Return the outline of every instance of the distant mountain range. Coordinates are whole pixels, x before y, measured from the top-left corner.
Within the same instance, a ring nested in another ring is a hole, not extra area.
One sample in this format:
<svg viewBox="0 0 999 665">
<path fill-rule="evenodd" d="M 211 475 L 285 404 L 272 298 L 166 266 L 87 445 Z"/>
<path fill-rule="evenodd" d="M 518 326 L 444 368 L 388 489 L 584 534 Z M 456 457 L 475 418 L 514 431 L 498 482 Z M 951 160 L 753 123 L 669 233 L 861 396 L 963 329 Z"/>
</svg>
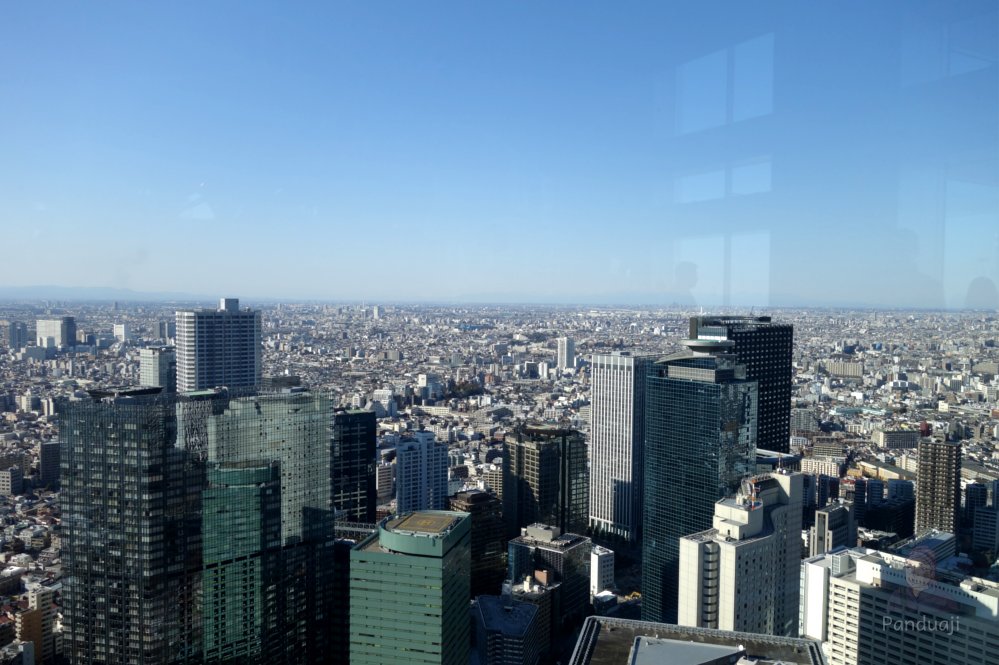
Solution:
<svg viewBox="0 0 999 665">
<path fill-rule="evenodd" d="M 617 306 L 703 308 L 708 311 L 719 306 L 718 301 L 696 302 L 690 294 L 642 292 L 624 292 L 569 296 L 545 295 L 527 295 L 508 292 L 479 292 L 448 298 L 361 298 L 336 298 L 256 297 L 249 293 L 230 294 L 242 301 L 256 305 L 262 304 L 308 302 L 317 303 L 379 303 L 453 305 L 463 304 L 585 306 Z M 0 286 L 0 301 L 133 302 L 168 302 L 212 305 L 223 294 L 209 295 L 180 292 L 136 291 L 131 289 L 108 287 L 72 287 L 52 285 L 32 286 Z M 787 294 L 760 295 L 756 296 L 742 296 L 731 303 L 730 307 L 761 310 L 779 308 L 829 308 L 899 310 L 940 309 L 923 307 L 917 301 L 887 304 L 819 298 L 809 301 L 799 296 Z"/>
<path fill-rule="evenodd" d="M 177 292 L 151 292 L 135 291 L 130 289 L 107 287 L 72 287 L 49 285 L 14 287 L 0 285 L 0 300 L 27 300 L 31 301 L 46 300 L 75 301 L 114 301 L 169 302 L 173 301 L 194 302 L 213 301 L 213 298 L 201 295 Z"/>
</svg>

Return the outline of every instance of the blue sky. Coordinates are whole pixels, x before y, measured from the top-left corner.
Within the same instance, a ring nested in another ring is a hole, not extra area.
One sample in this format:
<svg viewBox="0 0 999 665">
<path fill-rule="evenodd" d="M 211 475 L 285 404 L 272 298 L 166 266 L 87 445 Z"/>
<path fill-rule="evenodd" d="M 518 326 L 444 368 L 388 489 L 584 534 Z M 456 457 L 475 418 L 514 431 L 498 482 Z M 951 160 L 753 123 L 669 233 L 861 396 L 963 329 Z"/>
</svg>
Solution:
<svg viewBox="0 0 999 665">
<path fill-rule="evenodd" d="M 955 307 L 965 305 L 975 279 L 999 283 L 999 16 L 994 2 L 859 3 L 512 3 L 6 3 L 0 18 L 0 285 L 56 284 L 276 298 L 626 302 L 755 305 L 864 303 Z"/>
</svg>

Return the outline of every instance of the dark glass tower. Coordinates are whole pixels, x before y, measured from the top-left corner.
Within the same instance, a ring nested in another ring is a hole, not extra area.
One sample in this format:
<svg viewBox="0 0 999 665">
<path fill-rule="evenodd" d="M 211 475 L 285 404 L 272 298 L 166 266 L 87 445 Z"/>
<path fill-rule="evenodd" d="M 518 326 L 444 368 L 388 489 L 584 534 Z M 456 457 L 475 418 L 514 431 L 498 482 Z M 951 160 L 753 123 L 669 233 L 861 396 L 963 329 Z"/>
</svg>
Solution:
<svg viewBox="0 0 999 665">
<path fill-rule="evenodd" d="M 72 663 L 328 663 L 333 659 L 334 530 L 330 499 L 330 453 L 333 410 L 329 396 L 303 392 L 234 397 L 224 390 L 177 396 L 149 388 L 110 392 L 93 392 L 88 400 L 61 400 L 65 580 L 64 607 L 68 655 Z"/>
<path fill-rule="evenodd" d="M 504 537 L 505 531 L 501 500 L 485 491 L 464 491 L 451 498 L 450 505 L 452 511 L 469 513 L 471 520 L 471 584 L 470 591 L 472 599 L 481 595 L 496 594 L 500 591 L 506 570 L 505 553 L 506 541 Z"/>
<path fill-rule="evenodd" d="M 533 425 L 518 429 L 515 440 L 505 442 L 503 503 L 508 535 L 517 536 L 521 528 L 538 522 L 557 527 L 564 533 L 585 534 L 588 520 L 588 483 L 587 452 L 584 438 L 578 431 L 544 425 Z"/>
<path fill-rule="evenodd" d="M 642 619 L 649 621 L 676 623 L 677 616 L 679 537 L 712 528 L 715 501 L 737 491 L 742 478 L 755 471 L 757 389 L 755 381 L 745 380 L 745 368 L 732 356 L 723 353 L 733 345 L 731 341 L 697 343 L 688 341 L 687 345 L 695 349 L 694 353 L 680 353 L 653 364 L 646 386 L 646 423 L 642 560 Z"/>
<path fill-rule="evenodd" d="M 348 519 L 355 522 L 374 523 L 377 503 L 377 494 L 375 482 L 376 432 L 376 415 L 373 411 L 353 410 L 337 410 L 334 416 L 333 427 L 331 467 L 332 479 L 332 505 L 336 511 L 346 511 Z"/>
<path fill-rule="evenodd" d="M 735 343 L 730 349 L 746 367 L 746 378 L 758 382 L 757 447 L 778 452 L 789 452 L 792 373 L 793 325 L 773 322 L 770 316 L 697 316 L 690 319 L 690 339 L 728 339 Z"/>
<path fill-rule="evenodd" d="M 199 644 L 201 632 L 195 603 L 200 571 L 200 518 L 197 511 L 204 476 L 183 449 L 175 447 L 176 419 L 173 401 L 154 389 L 91 392 L 87 399 L 60 400 L 63 555 L 63 603 L 65 654 L 73 664 L 143 664 L 200 662 Z"/>
</svg>

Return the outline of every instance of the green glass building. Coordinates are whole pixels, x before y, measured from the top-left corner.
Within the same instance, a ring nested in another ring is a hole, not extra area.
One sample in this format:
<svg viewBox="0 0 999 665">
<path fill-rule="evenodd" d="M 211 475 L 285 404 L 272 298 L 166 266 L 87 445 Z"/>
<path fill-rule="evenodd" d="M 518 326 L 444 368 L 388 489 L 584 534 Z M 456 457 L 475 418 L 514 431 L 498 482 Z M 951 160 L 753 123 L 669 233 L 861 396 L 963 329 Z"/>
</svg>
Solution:
<svg viewBox="0 0 999 665">
<path fill-rule="evenodd" d="M 728 340 L 686 340 L 685 344 L 692 349 L 661 360 L 652 365 L 646 386 L 644 497 L 642 556 L 642 620 L 676 624 L 678 595 L 679 537 L 712 528 L 715 502 L 737 491 L 742 478 L 755 472 L 757 383 L 746 379 L 745 366 L 726 353 L 734 343 Z"/>
<path fill-rule="evenodd" d="M 230 398 L 222 408 L 204 409 L 208 484 L 203 494 L 203 530 L 205 537 L 202 578 L 206 661 L 213 662 L 320 663 L 332 661 L 334 548 L 333 512 L 330 508 L 330 451 L 333 405 L 329 395 L 297 391 Z"/>
<path fill-rule="evenodd" d="M 269 661 L 283 647 L 276 610 L 281 561 L 280 534 L 281 517 L 279 463 L 263 464 L 247 462 L 224 467 L 217 464 L 207 472 L 208 487 L 203 492 L 203 561 L 202 584 L 203 654 L 206 663 Z"/>
<path fill-rule="evenodd" d="M 462 512 L 421 511 L 382 521 L 377 533 L 364 540 L 350 554 L 350 658 L 352 665 L 415 664 L 467 665 L 469 654 L 470 515 Z"/>
</svg>

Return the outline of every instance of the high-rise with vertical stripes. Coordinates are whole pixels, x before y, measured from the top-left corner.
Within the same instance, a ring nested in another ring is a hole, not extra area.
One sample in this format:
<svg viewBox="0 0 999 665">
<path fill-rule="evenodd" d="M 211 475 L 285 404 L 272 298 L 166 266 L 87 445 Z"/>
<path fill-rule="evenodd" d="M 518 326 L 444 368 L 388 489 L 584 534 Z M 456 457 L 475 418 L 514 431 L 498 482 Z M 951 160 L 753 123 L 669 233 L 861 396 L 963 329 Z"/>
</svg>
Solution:
<svg viewBox="0 0 999 665">
<path fill-rule="evenodd" d="M 594 533 L 620 538 L 630 542 L 638 541 L 641 524 L 645 389 L 646 376 L 656 356 L 634 356 L 622 353 L 607 355 L 593 355 L 591 365 L 591 432 L 589 444 L 590 465 L 589 504 L 590 508 L 589 523 Z"/>
<path fill-rule="evenodd" d="M 183 310 L 176 312 L 176 340 L 177 388 L 179 392 L 188 392 L 222 386 L 230 388 L 253 388 L 261 383 L 261 312 L 248 309 L 240 310 L 238 298 L 223 298 L 218 309 Z"/>
</svg>

